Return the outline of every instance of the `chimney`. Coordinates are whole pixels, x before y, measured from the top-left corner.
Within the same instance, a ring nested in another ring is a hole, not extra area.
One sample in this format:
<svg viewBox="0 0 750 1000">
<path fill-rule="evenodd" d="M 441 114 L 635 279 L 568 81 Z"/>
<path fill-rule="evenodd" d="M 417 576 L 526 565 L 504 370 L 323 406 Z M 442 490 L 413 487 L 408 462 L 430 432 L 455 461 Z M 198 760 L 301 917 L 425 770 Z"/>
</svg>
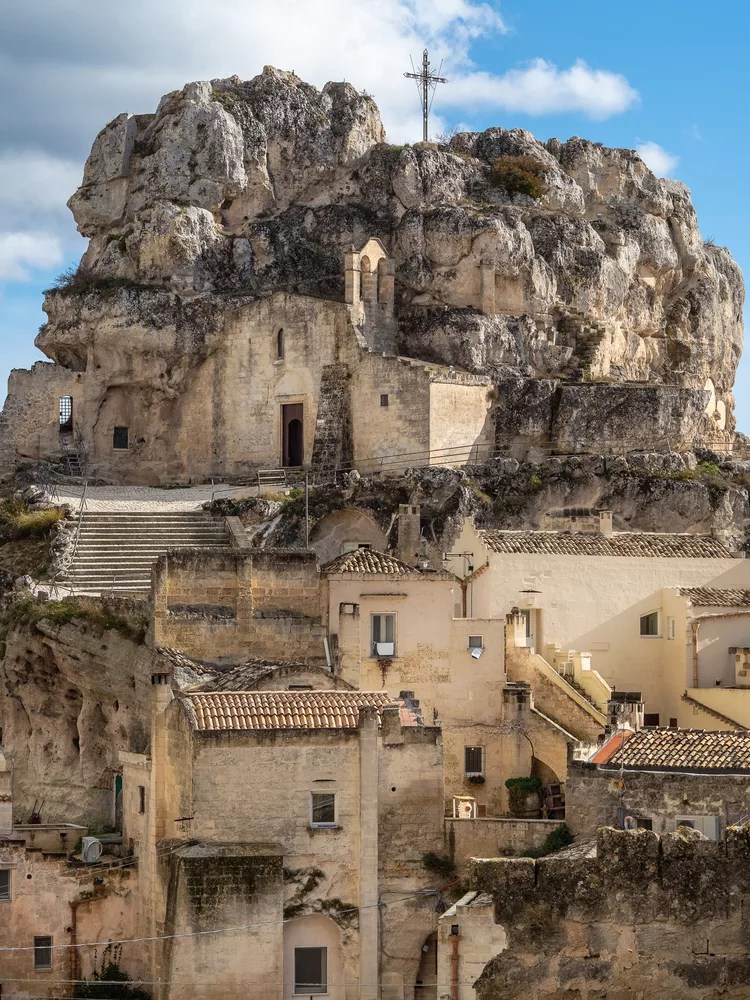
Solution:
<svg viewBox="0 0 750 1000">
<path fill-rule="evenodd" d="M 613 516 L 612 511 L 606 510 L 599 510 L 599 529 L 601 534 L 609 538 L 613 533 Z"/>
<path fill-rule="evenodd" d="M 397 555 L 400 560 L 411 566 L 416 566 L 419 558 L 421 535 L 421 514 L 419 505 L 405 504 L 400 504 L 398 511 L 398 536 Z"/>
</svg>

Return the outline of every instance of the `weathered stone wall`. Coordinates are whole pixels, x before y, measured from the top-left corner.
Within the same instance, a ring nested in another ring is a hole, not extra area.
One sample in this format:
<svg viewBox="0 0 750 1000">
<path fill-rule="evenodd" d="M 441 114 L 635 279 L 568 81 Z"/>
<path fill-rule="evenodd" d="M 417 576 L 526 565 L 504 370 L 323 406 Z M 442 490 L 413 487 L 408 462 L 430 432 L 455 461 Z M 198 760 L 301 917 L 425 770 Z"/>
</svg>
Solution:
<svg viewBox="0 0 750 1000">
<path fill-rule="evenodd" d="M 4 999 L 25 1000 L 30 996 L 45 995 L 50 988 L 54 995 L 65 995 L 58 985 L 90 974 L 103 957 L 104 947 L 109 940 L 126 940 L 135 936 L 135 924 L 138 901 L 135 870 L 119 866 L 109 870 L 104 867 L 74 867 L 64 860 L 0 841 L 0 870 L 10 870 L 11 899 L 0 901 L 0 949 L 20 949 L 3 953 L 0 962 L 0 979 Z M 149 978 L 140 947 L 124 944 L 119 965 L 134 978 Z M 52 936 L 53 946 L 50 970 L 43 971 L 34 969 L 34 939 L 38 936 Z M 73 953 L 65 946 L 75 942 L 103 942 L 99 948 L 82 948 Z"/>
<path fill-rule="evenodd" d="M 544 819 L 484 818 L 473 819 L 445 819 L 445 836 L 459 871 L 463 876 L 470 858 L 486 858 L 504 856 L 518 856 L 526 849 L 539 847 L 548 835 L 560 826 L 560 821 Z"/>
<path fill-rule="evenodd" d="M 325 614 L 326 610 L 325 585 L 319 574 L 316 556 L 311 551 L 249 550 L 181 550 L 160 558 L 153 570 L 153 637 L 156 645 L 174 647 L 199 660 L 228 664 L 242 662 L 251 658 L 265 658 L 295 661 L 325 662 L 323 638 L 326 634 Z"/>
<path fill-rule="evenodd" d="M 81 427 L 83 418 L 83 373 L 50 363 L 36 362 L 30 370 L 13 369 L 8 380 L 8 393 L 0 418 L 0 468 L 11 469 L 18 460 L 46 460 L 59 458 L 62 453 L 59 429 L 60 397 L 68 395 L 73 399 L 73 428 Z"/>
<path fill-rule="evenodd" d="M 493 894 L 496 921 L 507 933 L 507 947 L 498 954 L 494 942 L 486 948 L 487 966 L 475 986 L 479 1000 L 495 997 L 518 998 L 620 997 L 624 999 L 648 996 L 702 1000 L 727 995 L 740 998 L 750 997 L 750 968 L 747 957 L 745 902 L 750 886 L 750 831 L 746 827 L 729 829 L 725 843 L 704 840 L 694 833 L 659 836 L 644 830 L 629 832 L 602 829 L 598 831 L 596 857 L 555 855 L 545 859 L 479 860 L 470 865 L 471 886 Z"/>
<path fill-rule="evenodd" d="M 618 825 L 618 813 L 652 820 L 654 833 L 665 834 L 674 830 L 676 817 L 692 815 L 703 816 L 719 816 L 722 829 L 750 815 L 750 789 L 747 776 L 712 773 L 675 773 L 605 769 L 583 762 L 571 762 L 566 789 L 566 821 L 574 833 L 589 837 L 601 826 Z"/>
</svg>

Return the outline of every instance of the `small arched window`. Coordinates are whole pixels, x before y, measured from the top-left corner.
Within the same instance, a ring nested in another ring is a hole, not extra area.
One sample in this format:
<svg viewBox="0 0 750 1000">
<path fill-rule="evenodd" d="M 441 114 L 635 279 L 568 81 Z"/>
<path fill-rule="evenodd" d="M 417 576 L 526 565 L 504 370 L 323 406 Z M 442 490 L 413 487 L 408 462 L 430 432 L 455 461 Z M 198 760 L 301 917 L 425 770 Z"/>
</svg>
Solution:
<svg viewBox="0 0 750 1000">
<path fill-rule="evenodd" d="M 284 359 L 285 355 L 285 336 L 283 328 L 278 331 L 277 336 L 277 341 L 276 345 L 277 351 L 277 359 Z"/>
</svg>

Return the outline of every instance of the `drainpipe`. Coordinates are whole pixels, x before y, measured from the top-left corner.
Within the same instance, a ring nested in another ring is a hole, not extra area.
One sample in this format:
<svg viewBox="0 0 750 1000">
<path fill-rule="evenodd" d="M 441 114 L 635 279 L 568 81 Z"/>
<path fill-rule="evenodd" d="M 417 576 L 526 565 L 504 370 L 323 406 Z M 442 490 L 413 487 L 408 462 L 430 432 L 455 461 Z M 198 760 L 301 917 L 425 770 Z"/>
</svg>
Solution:
<svg viewBox="0 0 750 1000">
<path fill-rule="evenodd" d="M 699 688 L 698 650 L 698 634 L 700 622 L 694 620 L 690 622 L 692 635 L 692 652 L 693 674 L 693 688 Z"/>
<path fill-rule="evenodd" d="M 71 996 L 76 996 L 76 985 L 80 979 L 80 967 L 77 944 L 77 913 L 79 905 L 88 901 L 84 899 L 77 899 L 69 901 L 71 912 L 70 943 L 69 968 L 69 977 L 71 981 Z"/>
<path fill-rule="evenodd" d="M 453 933 L 453 926 L 451 932 L 451 1000 L 459 1000 L 459 943 L 460 937 L 457 926 L 455 926 L 456 933 Z"/>
</svg>

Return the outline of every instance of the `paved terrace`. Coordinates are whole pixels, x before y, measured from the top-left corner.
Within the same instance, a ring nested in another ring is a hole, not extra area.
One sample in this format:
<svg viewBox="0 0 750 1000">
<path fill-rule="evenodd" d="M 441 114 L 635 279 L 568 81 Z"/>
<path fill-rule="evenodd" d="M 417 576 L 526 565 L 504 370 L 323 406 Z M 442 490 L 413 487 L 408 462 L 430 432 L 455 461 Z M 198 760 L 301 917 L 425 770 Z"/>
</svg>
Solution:
<svg viewBox="0 0 750 1000">
<path fill-rule="evenodd" d="M 247 497 L 257 495 L 257 486 L 240 486 L 234 487 L 217 484 L 169 489 L 138 486 L 89 486 L 86 493 L 86 512 L 179 512 L 200 510 L 203 503 L 210 501 L 215 492 L 217 498 Z M 80 509 L 83 486 L 61 485 L 55 488 L 46 487 L 46 494 L 52 502 L 70 505 L 75 512 Z"/>
</svg>

